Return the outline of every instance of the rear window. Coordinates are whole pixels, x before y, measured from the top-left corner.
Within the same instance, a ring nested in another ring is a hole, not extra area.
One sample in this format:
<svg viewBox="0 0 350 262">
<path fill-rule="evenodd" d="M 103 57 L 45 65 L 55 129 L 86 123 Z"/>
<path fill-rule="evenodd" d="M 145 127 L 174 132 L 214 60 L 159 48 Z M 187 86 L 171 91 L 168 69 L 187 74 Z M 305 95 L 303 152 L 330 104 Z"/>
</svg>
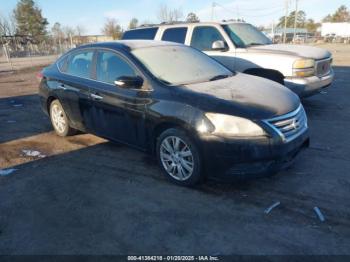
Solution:
<svg viewBox="0 0 350 262">
<path fill-rule="evenodd" d="M 163 41 L 167 41 L 179 43 L 185 43 L 185 40 L 187 32 L 187 27 L 180 27 L 176 28 L 170 28 L 165 30 L 163 34 L 162 39 Z"/>
<path fill-rule="evenodd" d="M 66 73 L 76 76 L 84 78 L 90 78 L 91 68 L 94 51 L 90 50 L 91 51 L 82 51 L 72 55 L 69 59 L 67 66 Z"/>
<path fill-rule="evenodd" d="M 142 39 L 153 40 L 158 30 L 158 27 L 151 27 L 153 28 L 136 29 L 128 31 L 126 31 L 123 35 L 122 39 L 126 40 L 127 39 Z"/>
</svg>

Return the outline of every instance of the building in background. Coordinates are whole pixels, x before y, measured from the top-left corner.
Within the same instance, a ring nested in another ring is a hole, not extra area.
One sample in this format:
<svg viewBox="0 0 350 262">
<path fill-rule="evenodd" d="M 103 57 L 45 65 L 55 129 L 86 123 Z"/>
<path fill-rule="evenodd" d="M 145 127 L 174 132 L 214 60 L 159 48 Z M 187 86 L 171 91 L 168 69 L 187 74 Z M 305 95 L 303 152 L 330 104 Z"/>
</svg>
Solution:
<svg viewBox="0 0 350 262">
<path fill-rule="evenodd" d="M 350 23 L 348 22 L 345 22 L 341 23 L 322 23 L 321 30 L 321 36 L 324 37 L 330 36 L 339 37 L 343 37 L 345 38 L 350 37 Z"/>
<path fill-rule="evenodd" d="M 113 41 L 113 37 L 104 35 L 84 35 L 80 36 L 73 36 L 72 39 L 72 43 L 74 46 L 78 46 L 82 44 L 98 42 L 104 42 Z"/>
</svg>

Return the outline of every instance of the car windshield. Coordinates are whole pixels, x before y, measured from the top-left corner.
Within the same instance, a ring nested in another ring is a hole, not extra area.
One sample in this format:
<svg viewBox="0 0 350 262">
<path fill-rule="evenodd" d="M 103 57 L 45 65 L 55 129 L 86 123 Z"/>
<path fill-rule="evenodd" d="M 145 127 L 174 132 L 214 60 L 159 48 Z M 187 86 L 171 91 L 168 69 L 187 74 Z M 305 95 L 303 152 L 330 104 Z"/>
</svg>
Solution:
<svg viewBox="0 0 350 262">
<path fill-rule="evenodd" d="M 199 51 L 193 48 L 177 45 L 167 45 L 165 46 L 157 46 L 141 48 L 133 50 L 132 53 L 137 59 L 141 61 L 154 76 L 163 82 L 169 85 L 176 85 L 212 81 L 227 77 L 233 75 L 233 73 L 218 62 Z"/>
<path fill-rule="evenodd" d="M 272 44 L 272 41 L 260 31 L 255 27 L 249 24 L 243 23 L 231 23 L 233 24 L 228 24 L 222 25 L 224 29 L 229 36 L 233 42 L 237 47 L 247 47 L 257 45 L 265 45 Z"/>
</svg>

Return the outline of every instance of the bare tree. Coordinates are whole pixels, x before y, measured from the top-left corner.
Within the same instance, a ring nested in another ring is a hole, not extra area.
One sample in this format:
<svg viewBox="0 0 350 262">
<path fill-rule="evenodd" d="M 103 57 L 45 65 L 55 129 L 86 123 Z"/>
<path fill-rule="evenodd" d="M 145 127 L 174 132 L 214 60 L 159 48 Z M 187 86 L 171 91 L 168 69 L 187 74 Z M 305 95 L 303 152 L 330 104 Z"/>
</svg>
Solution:
<svg viewBox="0 0 350 262">
<path fill-rule="evenodd" d="M 77 25 L 75 29 L 76 35 L 78 38 L 79 45 L 81 42 L 82 44 L 82 35 L 85 34 L 86 30 L 84 29 L 86 28 L 81 25 Z"/>
<path fill-rule="evenodd" d="M 8 17 L 2 16 L 0 16 L 0 35 L 14 35 L 16 31 L 16 27 L 15 23 L 14 18 L 13 16 Z"/>
<path fill-rule="evenodd" d="M 154 24 L 154 22 L 148 19 L 144 19 L 146 20 L 142 20 L 144 21 L 140 24 L 143 25 L 147 25 Z"/>
<path fill-rule="evenodd" d="M 74 45 L 73 44 L 73 38 L 76 34 L 76 32 L 73 27 L 68 26 L 64 26 L 62 29 L 63 32 L 65 36 L 65 38 L 67 38 L 70 44 L 70 46 L 72 49 Z"/>
<path fill-rule="evenodd" d="M 66 38 L 72 37 L 76 35 L 76 33 L 75 29 L 69 26 L 63 26 L 62 30 Z"/>
<path fill-rule="evenodd" d="M 52 28 L 51 31 L 54 41 L 58 44 L 60 52 L 61 50 L 62 52 L 62 41 L 64 41 L 64 34 L 61 28 L 61 24 L 57 22 L 56 22 Z"/>
<path fill-rule="evenodd" d="M 129 23 L 128 28 L 129 29 L 133 29 L 137 27 L 138 25 L 138 19 L 134 18 L 132 18 Z"/>
<path fill-rule="evenodd" d="M 64 38 L 64 34 L 60 23 L 56 22 L 52 28 L 51 30 L 52 36 L 56 39 L 60 41 Z"/>
<path fill-rule="evenodd" d="M 161 23 L 162 22 L 174 22 L 178 21 L 183 17 L 183 13 L 181 9 L 179 8 L 171 9 L 170 10 L 166 4 L 161 4 L 158 9 L 157 16 Z"/>
<path fill-rule="evenodd" d="M 105 23 L 104 27 L 102 30 L 102 31 L 105 35 L 110 36 L 115 40 L 116 39 L 120 39 L 122 33 L 122 29 L 121 27 L 116 19 L 107 19 Z"/>
<path fill-rule="evenodd" d="M 80 25 L 77 25 L 75 29 L 76 35 L 80 37 L 85 34 L 86 30 L 84 26 Z"/>
</svg>

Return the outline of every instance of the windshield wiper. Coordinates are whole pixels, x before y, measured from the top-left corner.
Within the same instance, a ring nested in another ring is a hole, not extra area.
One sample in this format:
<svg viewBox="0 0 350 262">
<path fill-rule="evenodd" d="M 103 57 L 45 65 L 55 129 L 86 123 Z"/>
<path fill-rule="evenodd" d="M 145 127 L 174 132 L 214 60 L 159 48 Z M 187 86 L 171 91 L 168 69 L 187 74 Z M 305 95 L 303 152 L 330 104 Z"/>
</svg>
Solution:
<svg viewBox="0 0 350 262">
<path fill-rule="evenodd" d="M 248 46 L 246 47 L 253 46 L 265 45 L 267 44 L 262 43 L 251 43 L 245 46 Z"/>
<path fill-rule="evenodd" d="M 170 85 L 173 84 L 168 81 L 158 77 L 158 80 L 167 85 Z"/>
<path fill-rule="evenodd" d="M 213 81 L 226 78 L 230 76 L 229 75 L 223 74 L 219 75 L 217 75 L 209 79 L 209 81 Z"/>
</svg>

